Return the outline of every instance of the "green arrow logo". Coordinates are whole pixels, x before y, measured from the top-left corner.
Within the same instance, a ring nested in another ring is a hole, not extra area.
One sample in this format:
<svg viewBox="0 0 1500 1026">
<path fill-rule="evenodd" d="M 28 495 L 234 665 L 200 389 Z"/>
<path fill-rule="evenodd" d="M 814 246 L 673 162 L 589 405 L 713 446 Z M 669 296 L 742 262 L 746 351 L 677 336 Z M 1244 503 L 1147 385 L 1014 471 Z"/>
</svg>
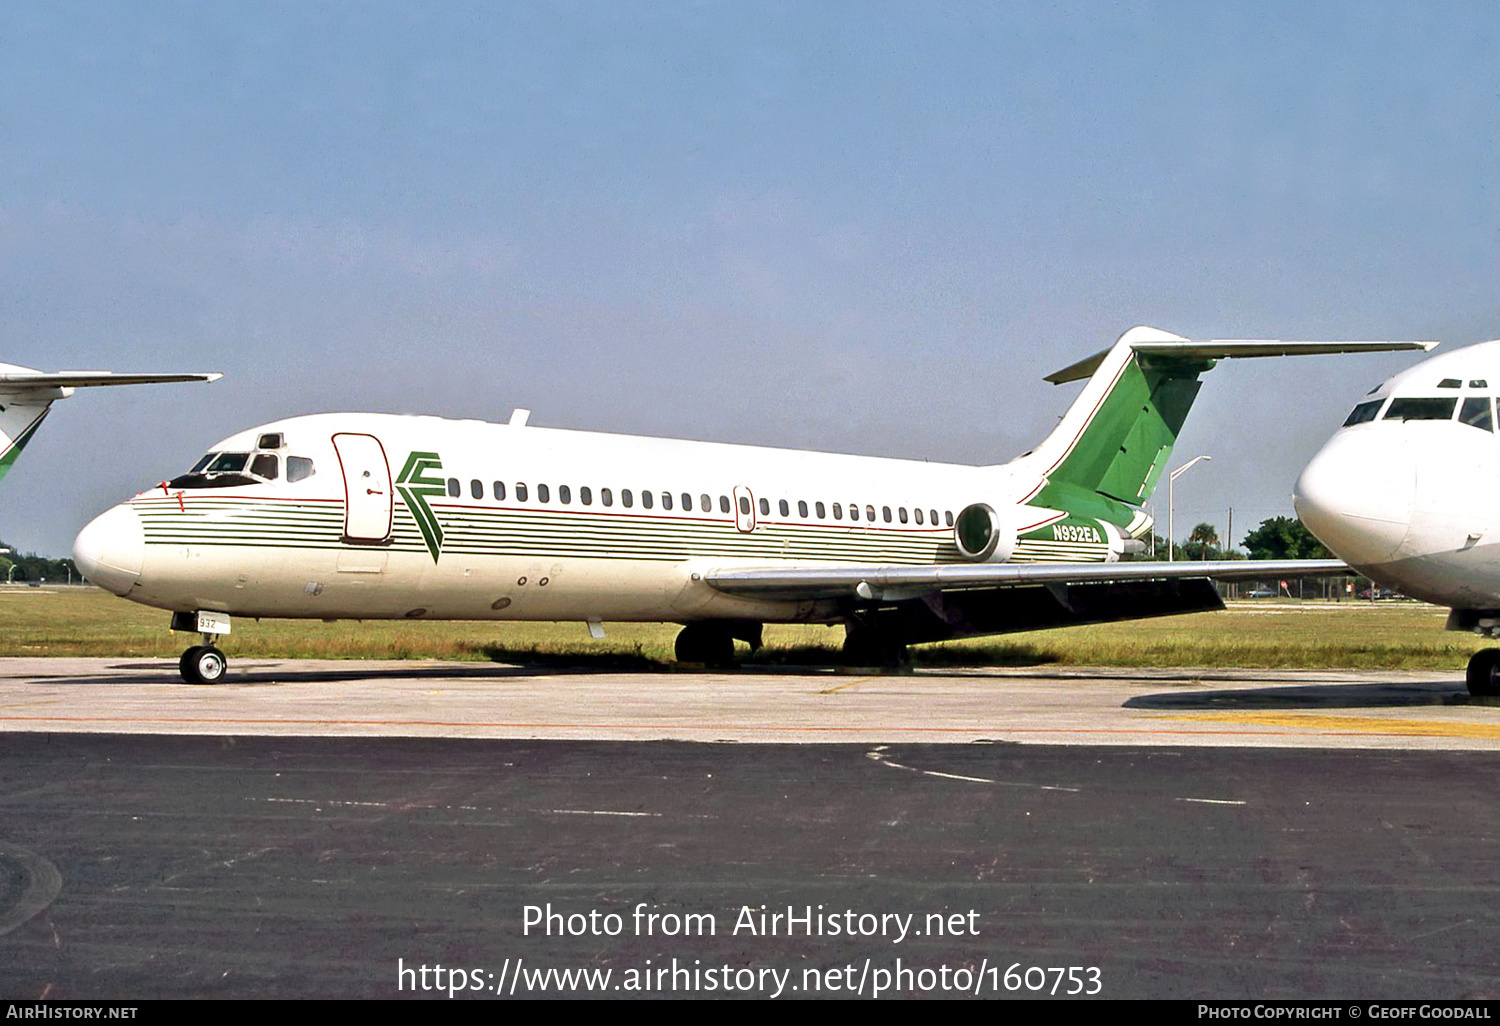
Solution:
<svg viewBox="0 0 1500 1026">
<path fill-rule="evenodd" d="M 398 478 L 397 488 L 412 513 L 434 562 L 438 561 L 443 539 L 443 529 L 428 504 L 428 497 L 445 495 L 446 485 L 442 478 L 426 476 L 428 471 L 440 471 L 442 467 L 441 459 L 436 452 L 411 452 Z"/>
</svg>

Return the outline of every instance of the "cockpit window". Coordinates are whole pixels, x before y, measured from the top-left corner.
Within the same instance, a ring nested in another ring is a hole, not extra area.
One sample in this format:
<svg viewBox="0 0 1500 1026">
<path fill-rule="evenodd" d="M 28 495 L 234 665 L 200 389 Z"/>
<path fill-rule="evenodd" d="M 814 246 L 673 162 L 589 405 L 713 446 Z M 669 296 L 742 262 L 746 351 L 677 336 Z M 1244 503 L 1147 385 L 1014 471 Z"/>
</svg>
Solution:
<svg viewBox="0 0 1500 1026">
<path fill-rule="evenodd" d="M 1384 400 L 1379 399 L 1361 403 L 1356 406 L 1346 420 L 1342 426 L 1346 427 L 1371 421 L 1375 419 Z"/>
<path fill-rule="evenodd" d="M 1457 398 L 1429 398 L 1406 397 L 1393 399 L 1382 419 L 1413 420 L 1451 420 L 1457 405 Z"/>
<path fill-rule="evenodd" d="M 220 454 L 210 463 L 205 472 L 209 474 L 234 472 L 243 471 L 250 458 L 250 453 L 234 453 L 226 452 Z"/>
<path fill-rule="evenodd" d="M 1478 428 L 1485 431 L 1493 431 L 1492 403 L 1489 397 L 1474 396 L 1465 399 L 1459 414 L 1459 419 L 1461 423 Z"/>
<path fill-rule="evenodd" d="M 198 461 L 191 471 L 168 482 L 169 487 L 187 489 L 221 488 L 250 485 L 274 481 L 279 478 L 280 466 L 279 457 L 274 453 L 228 452 L 211 452 Z"/>
<path fill-rule="evenodd" d="M 287 482 L 294 483 L 313 476 L 315 471 L 313 460 L 304 457 L 294 456 L 289 456 L 287 460 Z"/>
<path fill-rule="evenodd" d="M 1439 381 L 1437 387 L 1442 388 L 1451 388 L 1456 389 L 1461 387 L 1461 383 L 1460 379 L 1452 378 L 1446 378 Z"/>
</svg>

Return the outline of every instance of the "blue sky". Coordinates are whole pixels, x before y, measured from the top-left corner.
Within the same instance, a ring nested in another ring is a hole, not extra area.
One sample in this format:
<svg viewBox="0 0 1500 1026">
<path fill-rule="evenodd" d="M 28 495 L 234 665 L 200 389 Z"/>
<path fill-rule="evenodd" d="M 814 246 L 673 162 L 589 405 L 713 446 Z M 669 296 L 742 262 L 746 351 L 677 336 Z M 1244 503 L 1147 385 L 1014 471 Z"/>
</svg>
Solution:
<svg viewBox="0 0 1500 1026">
<path fill-rule="evenodd" d="M 513 406 L 530 406 L 536 424 L 997 463 L 1038 442 L 1074 395 L 1039 379 L 1145 322 L 1194 337 L 1441 338 L 1447 348 L 1500 336 L 1500 8 L 1492 4 L 1262 3 L 845 3 L 175 4 L 13 3 L 0 8 L 0 360 L 46 369 L 224 370 L 216 385 L 89 391 L 59 406 L 0 489 L 0 538 L 58 555 L 92 514 L 186 466 L 223 435 L 279 416 L 348 408 L 504 419 Z M 1236 533 L 1285 512 L 1294 476 L 1366 388 L 1414 359 L 1398 356 L 1233 363 L 1211 372 L 1177 454 L 1215 457 L 1179 481 L 1178 525 L 1235 514 Z"/>
</svg>

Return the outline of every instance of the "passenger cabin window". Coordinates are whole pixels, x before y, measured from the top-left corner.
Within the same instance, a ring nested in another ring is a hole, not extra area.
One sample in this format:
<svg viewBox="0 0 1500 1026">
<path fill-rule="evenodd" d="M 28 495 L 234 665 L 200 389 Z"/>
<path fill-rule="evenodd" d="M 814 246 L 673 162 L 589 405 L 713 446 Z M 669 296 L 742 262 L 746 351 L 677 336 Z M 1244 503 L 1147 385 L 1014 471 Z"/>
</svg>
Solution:
<svg viewBox="0 0 1500 1026">
<path fill-rule="evenodd" d="M 642 507 L 648 509 L 653 508 L 653 494 L 649 491 L 643 491 L 640 496 Z"/>
<path fill-rule="evenodd" d="M 470 487 L 472 499 L 481 500 L 484 498 L 485 492 L 482 482 L 477 479 L 471 479 Z"/>
<path fill-rule="evenodd" d="M 457 478 L 448 478 L 446 487 L 448 496 L 453 497 L 458 497 L 461 493 L 461 487 Z"/>
<path fill-rule="evenodd" d="M 528 486 L 524 483 L 518 482 L 515 487 L 515 493 L 517 501 L 524 502 L 528 501 Z"/>
<path fill-rule="evenodd" d="M 761 498 L 758 503 L 760 515 L 764 516 L 768 516 L 770 512 L 769 501 L 765 498 Z"/>
<path fill-rule="evenodd" d="M 738 499 L 739 510 L 741 515 L 750 515 L 751 509 L 749 498 L 741 495 Z"/>
<path fill-rule="evenodd" d="M 815 510 L 817 518 L 822 519 L 826 519 L 826 508 L 823 502 L 819 501 L 815 503 Z"/>
<path fill-rule="evenodd" d="M 611 507 L 613 504 L 613 493 L 611 488 L 602 488 L 600 493 L 602 506 Z"/>
<path fill-rule="evenodd" d="M 865 518 L 867 521 L 874 522 L 876 518 L 875 510 L 872 505 L 866 505 L 865 510 Z M 890 520 L 889 510 L 887 507 L 886 512 L 886 519 Z"/>
<path fill-rule="evenodd" d="M 712 512 L 713 507 L 711 497 L 706 493 L 700 495 L 700 507 L 701 511 L 708 513 Z M 727 502 L 725 512 L 727 512 Z"/>
<path fill-rule="evenodd" d="M 807 518 L 809 514 L 809 511 L 807 502 L 803 500 L 798 500 L 798 509 L 799 515 L 803 518 Z"/>
<path fill-rule="evenodd" d="M 688 493 L 682 493 L 681 498 L 681 508 L 685 511 L 692 511 L 693 507 L 693 503 L 692 496 Z"/>
<path fill-rule="evenodd" d="M 897 511 L 899 521 L 904 524 L 908 522 L 908 510 L 904 507 L 899 507 Z"/>
<path fill-rule="evenodd" d="M 832 503 L 832 511 L 833 519 L 840 520 L 843 518 L 842 507 L 841 503 Z"/>
<path fill-rule="evenodd" d="M 1465 399 L 1460 411 L 1459 418 L 1461 423 L 1478 428 L 1485 431 L 1493 431 L 1492 400 L 1488 397 L 1473 396 Z"/>
<path fill-rule="evenodd" d="M 550 490 L 548 484 L 538 484 L 537 489 L 538 501 L 541 503 L 550 503 Z"/>
<path fill-rule="evenodd" d="M 784 499 L 781 499 L 778 504 L 779 514 L 783 517 L 789 516 L 790 511 L 788 501 Z"/>
<path fill-rule="evenodd" d="M 632 508 L 634 499 L 631 489 L 622 489 L 621 494 L 621 503 L 626 508 Z"/>
<path fill-rule="evenodd" d="M 313 476 L 315 470 L 313 461 L 308 458 L 296 456 L 289 456 L 287 460 L 287 481 L 292 484 Z"/>
<path fill-rule="evenodd" d="M 506 489 L 505 484 L 501 481 L 495 481 L 493 484 L 493 496 L 496 501 L 504 501 L 506 497 Z"/>
<path fill-rule="evenodd" d="M 887 523 L 892 522 L 892 509 L 888 506 L 883 506 L 882 509 L 883 520 Z"/>
<path fill-rule="evenodd" d="M 1378 399 L 1361 403 L 1356 406 L 1343 424 L 1346 427 L 1368 422 L 1375 419 L 1384 400 Z"/>
<path fill-rule="evenodd" d="M 1448 420 L 1452 418 L 1457 404 L 1457 398 L 1427 398 L 1407 397 L 1393 399 L 1385 413 L 1383 419 L 1412 420 Z"/>
<path fill-rule="evenodd" d="M 593 500 L 592 491 L 589 486 L 581 486 L 579 490 L 580 500 L 583 505 L 591 505 Z"/>
<path fill-rule="evenodd" d="M 924 512 L 919 508 L 913 510 L 916 525 L 924 525 Z"/>
<path fill-rule="evenodd" d="M 725 495 L 721 495 L 719 500 L 720 512 L 726 514 L 731 512 L 731 506 L 729 497 Z M 748 508 L 744 511 L 748 514 Z"/>
<path fill-rule="evenodd" d="M 559 501 L 563 504 L 570 504 L 572 496 L 570 486 L 564 485 L 560 485 L 558 489 Z"/>
<path fill-rule="evenodd" d="M 664 510 L 671 510 L 673 507 L 673 498 L 670 492 L 663 492 L 661 495 L 661 505 Z"/>
</svg>

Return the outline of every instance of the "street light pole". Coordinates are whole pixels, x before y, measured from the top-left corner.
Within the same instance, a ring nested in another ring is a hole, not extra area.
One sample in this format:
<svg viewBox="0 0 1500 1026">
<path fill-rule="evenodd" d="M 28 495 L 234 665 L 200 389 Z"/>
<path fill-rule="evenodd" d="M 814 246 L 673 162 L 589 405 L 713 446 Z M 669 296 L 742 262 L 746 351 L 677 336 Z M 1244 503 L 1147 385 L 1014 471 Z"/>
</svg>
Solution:
<svg viewBox="0 0 1500 1026">
<path fill-rule="evenodd" d="M 1169 474 L 1169 521 L 1168 530 L 1169 554 L 1168 561 L 1174 561 L 1175 531 L 1174 485 L 1177 478 L 1199 462 L 1211 460 L 1209 455 L 1200 455 L 1187 462 Z"/>
</svg>

